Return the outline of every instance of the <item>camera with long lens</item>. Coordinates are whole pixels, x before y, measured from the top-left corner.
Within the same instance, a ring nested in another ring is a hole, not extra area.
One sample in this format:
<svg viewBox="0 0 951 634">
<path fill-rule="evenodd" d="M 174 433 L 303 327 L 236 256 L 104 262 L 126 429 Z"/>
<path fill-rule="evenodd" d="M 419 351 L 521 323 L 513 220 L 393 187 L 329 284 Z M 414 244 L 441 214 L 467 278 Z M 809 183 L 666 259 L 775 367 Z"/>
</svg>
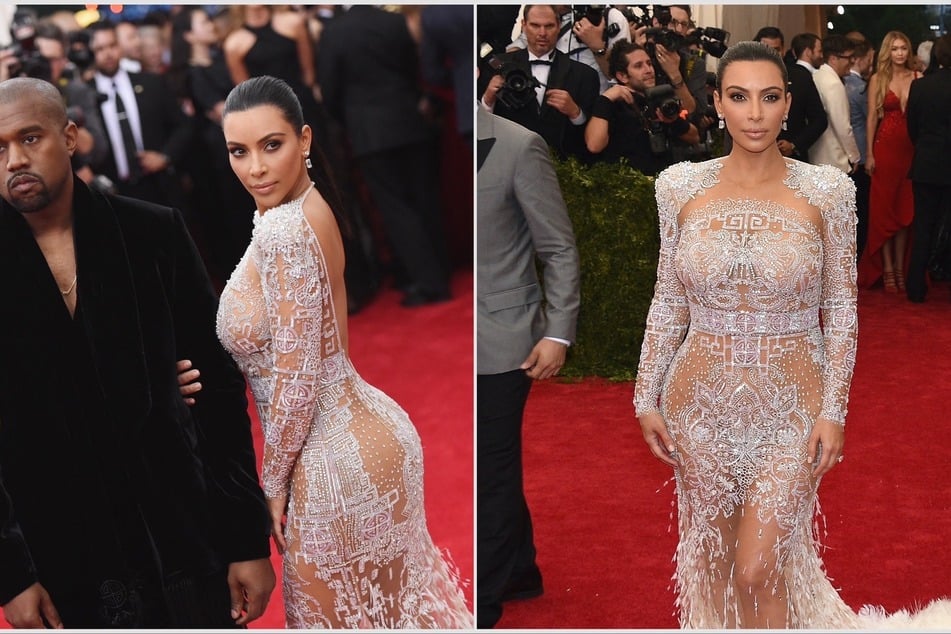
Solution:
<svg viewBox="0 0 951 634">
<path fill-rule="evenodd" d="M 64 72 L 64 76 L 68 74 L 67 79 L 72 79 L 73 74 L 81 75 L 93 65 L 94 57 L 90 47 L 90 36 L 88 32 L 84 30 L 78 30 L 69 33 L 67 36 L 67 44 L 66 55 L 71 64 L 72 68 L 68 68 Z"/>
<path fill-rule="evenodd" d="M 487 65 L 495 72 L 503 77 L 504 82 L 497 95 L 497 100 L 512 110 L 518 110 L 531 103 L 536 102 L 536 88 L 541 85 L 536 78 L 530 73 L 510 62 L 501 60 L 495 56 L 491 45 L 485 43 L 480 49 L 480 56 Z"/>
<path fill-rule="evenodd" d="M 572 5 L 572 12 L 573 22 L 579 22 L 585 18 L 594 26 L 599 26 L 603 21 L 606 23 L 603 35 L 605 44 L 612 38 L 616 36 L 620 33 L 620 26 L 615 23 L 611 23 L 607 21 L 607 17 L 610 10 L 610 5 Z"/>
<path fill-rule="evenodd" d="M 730 32 L 714 27 L 699 27 L 685 37 L 685 42 L 686 46 L 697 45 L 707 53 L 714 57 L 719 58 L 727 51 Z"/>
<path fill-rule="evenodd" d="M 635 99 L 647 123 L 651 152 L 656 155 L 663 155 L 669 150 L 668 139 L 665 123 L 657 118 L 658 109 L 665 118 L 674 118 L 680 115 L 682 107 L 681 101 L 675 96 L 674 89 L 668 84 L 661 84 L 647 89 L 643 94 L 635 92 Z"/>
<path fill-rule="evenodd" d="M 11 21 L 10 31 L 12 42 L 5 50 L 9 51 L 15 61 L 7 68 L 11 77 L 25 76 L 51 81 L 52 71 L 49 61 L 35 48 L 36 26 L 36 15 L 29 9 L 17 9 Z"/>
</svg>

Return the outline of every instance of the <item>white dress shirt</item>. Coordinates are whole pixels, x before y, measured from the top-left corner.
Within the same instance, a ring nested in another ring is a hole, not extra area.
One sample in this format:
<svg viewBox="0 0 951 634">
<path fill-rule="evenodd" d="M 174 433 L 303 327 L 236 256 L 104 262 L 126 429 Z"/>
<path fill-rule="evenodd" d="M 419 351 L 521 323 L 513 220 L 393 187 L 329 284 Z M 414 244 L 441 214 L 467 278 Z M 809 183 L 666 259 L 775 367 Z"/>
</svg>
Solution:
<svg viewBox="0 0 951 634">
<path fill-rule="evenodd" d="M 98 72 L 95 75 L 96 90 L 109 98 L 100 105 L 104 123 L 110 142 L 117 169 L 117 174 L 120 179 L 126 179 L 129 175 L 129 169 L 119 121 L 116 108 L 115 91 L 113 87 L 113 82 L 123 102 L 132 131 L 136 146 L 139 151 L 144 150 L 141 129 L 141 125 L 134 88 L 128 73 L 120 68 L 113 77 L 108 77 Z"/>
</svg>

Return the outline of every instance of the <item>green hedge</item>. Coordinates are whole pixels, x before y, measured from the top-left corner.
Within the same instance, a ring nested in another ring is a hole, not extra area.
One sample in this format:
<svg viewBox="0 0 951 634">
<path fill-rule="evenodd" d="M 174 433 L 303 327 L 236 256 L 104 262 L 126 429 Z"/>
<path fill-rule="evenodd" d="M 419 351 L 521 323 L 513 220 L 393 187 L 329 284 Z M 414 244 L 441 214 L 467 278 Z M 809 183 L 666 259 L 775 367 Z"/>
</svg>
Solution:
<svg viewBox="0 0 951 634">
<path fill-rule="evenodd" d="M 581 300 L 577 336 L 561 374 L 567 377 L 598 376 L 616 380 L 631 380 L 635 375 L 648 307 L 653 294 L 659 246 L 659 232 L 653 180 L 625 164 L 600 164 L 585 166 L 573 159 L 555 162 L 555 167 L 573 226 L 581 264 Z"/>
</svg>

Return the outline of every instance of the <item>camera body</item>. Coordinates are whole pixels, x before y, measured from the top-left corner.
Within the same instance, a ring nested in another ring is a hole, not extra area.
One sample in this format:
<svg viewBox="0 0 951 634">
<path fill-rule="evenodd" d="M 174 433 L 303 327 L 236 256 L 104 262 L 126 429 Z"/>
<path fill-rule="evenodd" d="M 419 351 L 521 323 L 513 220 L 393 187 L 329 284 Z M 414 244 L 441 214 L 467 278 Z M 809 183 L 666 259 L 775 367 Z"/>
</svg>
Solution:
<svg viewBox="0 0 951 634">
<path fill-rule="evenodd" d="M 573 22 L 578 22 L 586 18 L 593 26 L 599 26 L 602 22 L 606 22 L 603 38 L 606 45 L 608 40 L 616 36 L 620 33 L 620 27 L 616 24 L 607 22 L 607 17 L 611 7 L 610 5 L 571 5 Z"/>
<path fill-rule="evenodd" d="M 503 77 L 504 83 L 497 95 L 497 100 L 511 110 L 518 110 L 531 103 L 536 102 L 536 94 L 535 89 L 541 85 L 533 75 L 509 61 L 501 59 L 494 54 L 494 50 L 487 42 L 480 47 L 480 58 L 496 73 Z"/>
<path fill-rule="evenodd" d="M 10 27 L 10 32 L 12 44 L 5 49 L 17 61 L 8 68 L 11 77 L 22 76 L 33 77 L 51 81 L 52 71 L 48 60 L 40 54 L 35 45 L 36 27 L 36 15 L 32 10 L 22 8 L 15 11 Z"/>
<path fill-rule="evenodd" d="M 666 154 L 669 148 L 668 137 L 665 123 L 656 117 L 658 108 L 664 117 L 671 118 L 678 116 L 682 108 L 681 101 L 675 96 L 674 89 L 668 84 L 661 84 L 647 89 L 644 93 L 634 92 L 635 101 L 647 123 L 651 152 L 656 155 Z"/>
</svg>

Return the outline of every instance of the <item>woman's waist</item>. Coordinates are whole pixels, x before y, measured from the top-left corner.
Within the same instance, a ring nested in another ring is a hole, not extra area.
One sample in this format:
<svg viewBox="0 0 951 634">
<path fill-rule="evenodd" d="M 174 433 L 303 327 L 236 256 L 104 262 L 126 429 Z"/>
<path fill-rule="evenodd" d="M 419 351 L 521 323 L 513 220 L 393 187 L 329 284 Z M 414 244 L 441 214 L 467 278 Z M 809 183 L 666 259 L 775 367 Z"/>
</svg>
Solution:
<svg viewBox="0 0 951 634">
<path fill-rule="evenodd" d="M 691 303 L 690 308 L 690 331 L 726 336 L 787 336 L 804 335 L 819 327 L 819 309 L 815 306 L 793 311 L 725 310 Z"/>
</svg>

